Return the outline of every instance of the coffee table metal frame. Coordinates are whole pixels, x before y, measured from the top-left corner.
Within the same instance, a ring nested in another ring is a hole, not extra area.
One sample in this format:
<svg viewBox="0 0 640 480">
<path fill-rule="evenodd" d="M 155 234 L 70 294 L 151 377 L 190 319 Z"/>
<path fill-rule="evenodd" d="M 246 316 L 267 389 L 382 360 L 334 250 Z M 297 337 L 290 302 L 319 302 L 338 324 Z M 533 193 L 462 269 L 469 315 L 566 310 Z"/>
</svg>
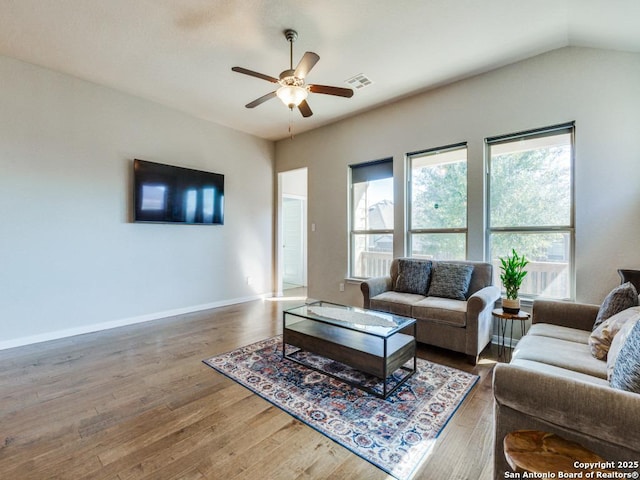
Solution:
<svg viewBox="0 0 640 480">
<path fill-rule="evenodd" d="M 337 379 L 376 396 L 384 399 L 391 395 L 415 373 L 417 367 L 416 352 L 416 319 L 388 313 L 341 305 L 324 301 L 317 301 L 283 311 L 283 334 L 282 357 Z M 362 372 L 370 374 L 382 380 L 382 393 L 357 382 L 351 381 L 301 361 L 292 356 L 296 353 L 305 350 L 342 363 Z M 393 321 L 395 326 L 380 326 L 362 325 L 310 313 L 308 309 L 312 306 L 337 308 L 362 313 L 371 313 Z M 387 378 L 400 368 L 406 374 L 391 389 Z M 286 344 L 298 348 L 287 353 Z M 404 334 L 409 327 L 412 327 L 413 335 Z M 412 360 L 411 368 L 405 365 Z M 287 323 L 289 318 L 296 321 Z"/>
</svg>

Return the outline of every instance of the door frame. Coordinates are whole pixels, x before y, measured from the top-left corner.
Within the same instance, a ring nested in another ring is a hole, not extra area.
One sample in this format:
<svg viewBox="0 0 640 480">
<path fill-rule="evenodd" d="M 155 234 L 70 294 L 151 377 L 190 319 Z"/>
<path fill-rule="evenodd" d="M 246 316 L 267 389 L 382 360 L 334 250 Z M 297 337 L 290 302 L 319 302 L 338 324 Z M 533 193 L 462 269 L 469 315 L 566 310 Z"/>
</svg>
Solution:
<svg viewBox="0 0 640 480">
<path fill-rule="evenodd" d="M 303 230 L 303 266 L 305 285 L 307 282 L 308 236 L 308 220 L 307 216 L 308 206 L 308 197 L 306 188 L 304 196 L 291 194 L 284 191 L 284 181 L 287 174 L 303 170 L 308 179 L 308 169 L 305 167 L 302 168 L 279 172 L 277 178 L 277 204 L 276 227 L 276 236 L 275 261 L 276 265 L 275 286 L 275 296 L 279 297 L 284 295 L 283 288 L 284 258 L 283 251 L 284 237 L 283 230 L 284 226 L 282 205 L 284 197 L 291 197 L 304 199 Z"/>
</svg>

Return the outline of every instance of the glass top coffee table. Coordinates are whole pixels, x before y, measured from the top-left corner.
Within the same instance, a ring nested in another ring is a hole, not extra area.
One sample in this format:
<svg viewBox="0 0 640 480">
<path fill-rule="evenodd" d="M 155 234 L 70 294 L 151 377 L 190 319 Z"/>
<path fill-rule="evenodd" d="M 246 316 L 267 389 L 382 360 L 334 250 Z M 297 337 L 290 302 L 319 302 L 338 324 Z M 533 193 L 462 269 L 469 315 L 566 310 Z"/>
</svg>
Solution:
<svg viewBox="0 0 640 480">
<path fill-rule="evenodd" d="M 416 370 L 416 319 L 381 312 L 319 301 L 283 311 L 283 357 L 343 381 L 382 398 L 386 398 L 399 388 Z"/>
</svg>

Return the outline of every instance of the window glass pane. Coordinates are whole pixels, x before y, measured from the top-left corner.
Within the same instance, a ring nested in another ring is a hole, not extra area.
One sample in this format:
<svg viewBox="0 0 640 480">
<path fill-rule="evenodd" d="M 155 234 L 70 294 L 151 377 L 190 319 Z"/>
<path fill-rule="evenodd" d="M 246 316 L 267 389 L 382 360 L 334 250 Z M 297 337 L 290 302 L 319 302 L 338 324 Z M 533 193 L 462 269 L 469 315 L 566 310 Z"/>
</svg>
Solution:
<svg viewBox="0 0 640 480">
<path fill-rule="evenodd" d="M 442 260 L 464 260 L 466 257 L 466 233 L 432 233 L 426 234 L 411 234 L 411 257 L 424 258 Z"/>
<path fill-rule="evenodd" d="M 411 229 L 467 228 L 467 169 L 466 148 L 439 153 L 429 153 L 419 156 L 411 156 Z"/>
<path fill-rule="evenodd" d="M 526 268 L 528 273 L 524 279 L 519 294 L 565 299 L 570 297 L 570 276 L 571 236 L 570 232 L 551 232 L 547 233 L 491 233 L 491 260 L 493 264 L 494 280 L 494 285 L 501 285 L 500 278 L 500 258 L 511 254 L 512 249 L 525 256 L 530 262 Z"/>
<path fill-rule="evenodd" d="M 526 137 L 490 146 L 491 175 L 490 180 L 490 217 L 491 227 L 555 226 L 569 226 L 571 222 L 571 134 L 563 133 L 543 136 Z"/>
<path fill-rule="evenodd" d="M 357 183 L 353 184 L 353 221 L 352 230 L 393 230 L 394 225 L 393 184 L 393 178 L 385 178 L 376 180 Z"/>
<path fill-rule="evenodd" d="M 369 277 L 384 276 L 389 274 L 391 262 L 393 258 L 393 234 L 352 234 L 352 275 L 356 277 Z"/>
<path fill-rule="evenodd" d="M 393 255 L 394 208 L 393 197 L 393 159 L 385 159 L 351 166 L 351 210 L 350 275 L 357 277 L 367 277 L 388 275 L 390 265 Z"/>
</svg>

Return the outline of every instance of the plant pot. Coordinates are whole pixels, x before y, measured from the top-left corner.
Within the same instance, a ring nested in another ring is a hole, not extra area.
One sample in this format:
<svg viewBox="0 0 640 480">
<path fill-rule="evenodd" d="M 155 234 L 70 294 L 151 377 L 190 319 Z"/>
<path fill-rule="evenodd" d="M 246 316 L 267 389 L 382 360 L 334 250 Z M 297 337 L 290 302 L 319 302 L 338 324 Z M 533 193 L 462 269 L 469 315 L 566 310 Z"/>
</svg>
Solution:
<svg viewBox="0 0 640 480">
<path fill-rule="evenodd" d="M 502 308 L 505 313 L 517 314 L 520 310 L 520 300 L 519 298 L 513 299 L 502 298 Z"/>
</svg>

